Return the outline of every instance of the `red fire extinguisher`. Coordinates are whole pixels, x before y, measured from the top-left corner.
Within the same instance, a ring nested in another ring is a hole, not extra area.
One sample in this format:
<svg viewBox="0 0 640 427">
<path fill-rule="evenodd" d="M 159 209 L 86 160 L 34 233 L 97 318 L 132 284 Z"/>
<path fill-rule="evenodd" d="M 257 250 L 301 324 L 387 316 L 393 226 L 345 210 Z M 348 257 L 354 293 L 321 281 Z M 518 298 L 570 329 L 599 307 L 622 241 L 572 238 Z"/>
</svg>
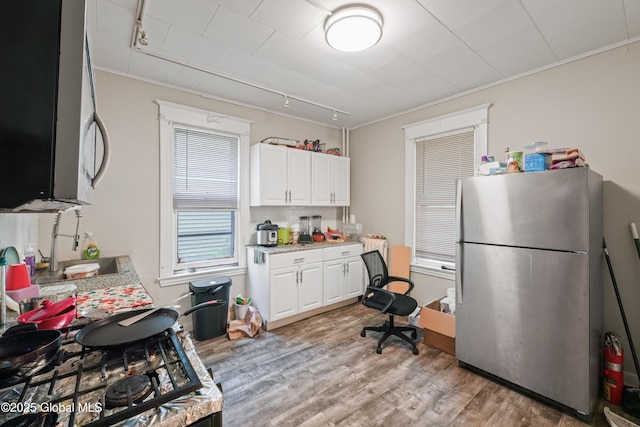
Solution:
<svg viewBox="0 0 640 427">
<path fill-rule="evenodd" d="M 624 353 L 619 341 L 619 337 L 612 332 L 605 333 L 605 345 L 603 351 L 604 368 L 603 393 L 605 399 L 615 405 L 621 405 L 623 398 L 623 391 L 624 387 L 623 378 L 623 367 Z"/>
</svg>

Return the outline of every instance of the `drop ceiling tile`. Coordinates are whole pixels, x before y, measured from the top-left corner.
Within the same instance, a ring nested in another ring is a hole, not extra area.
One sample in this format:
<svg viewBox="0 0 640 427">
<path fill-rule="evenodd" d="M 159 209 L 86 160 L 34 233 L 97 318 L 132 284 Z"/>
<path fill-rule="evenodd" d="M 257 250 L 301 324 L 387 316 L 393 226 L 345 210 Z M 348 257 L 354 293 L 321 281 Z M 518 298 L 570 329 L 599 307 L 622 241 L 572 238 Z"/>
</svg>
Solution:
<svg viewBox="0 0 640 427">
<path fill-rule="evenodd" d="M 378 44 L 372 48 L 361 52 L 347 53 L 341 53 L 335 57 L 349 65 L 363 72 L 371 72 L 387 65 L 400 58 L 400 54 L 398 52 L 384 44 Z"/>
<path fill-rule="evenodd" d="M 511 2 L 516 2 L 516 0 L 485 0 L 481 1 L 473 0 L 459 0 L 453 1 L 431 0 L 418 0 L 432 15 L 448 28 L 452 29 L 456 29 L 489 13 L 493 10 Z"/>
<path fill-rule="evenodd" d="M 268 87 L 281 91 L 287 94 L 294 95 L 304 98 L 310 87 L 322 84 L 307 75 L 281 67 L 272 63 L 264 70 L 260 74 L 256 79 L 263 83 Z"/>
<path fill-rule="evenodd" d="M 294 69 L 301 74 L 309 76 L 319 81 L 333 85 L 338 88 L 346 90 L 357 90 L 373 84 L 377 81 L 374 78 L 329 56 L 319 54 L 312 57 Z"/>
<path fill-rule="evenodd" d="M 203 34 L 210 22 L 219 7 L 218 3 L 210 0 L 182 0 L 178 1 L 172 0 L 148 0 L 146 3 L 145 17 L 150 16 L 160 20 L 197 34 Z"/>
<path fill-rule="evenodd" d="M 624 8 L 626 16 L 626 21 L 629 33 L 629 37 L 631 38 L 640 36 L 640 3 L 636 0 L 624 0 Z"/>
<path fill-rule="evenodd" d="M 170 26 L 162 47 L 166 51 L 175 56 L 179 56 L 188 58 L 190 62 L 210 65 L 216 61 L 225 49 L 224 45 L 215 41 L 200 36 L 175 26 Z"/>
<path fill-rule="evenodd" d="M 399 57 L 398 59 L 388 64 L 373 71 L 370 75 L 382 82 L 392 85 L 408 80 L 414 80 L 423 74 L 428 73 L 425 69 L 414 62 L 405 57 Z"/>
<path fill-rule="evenodd" d="M 454 86 L 444 81 L 440 78 L 428 72 L 426 72 L 418 77 L 396 83 L 396 86 L 401 90 L 414 96 L 420 101 L 417 105 L 424 105 L 452 95 L 458 92 L 458 89 Z"/>
<path fill-rule="evenodd" d="M 272 63 L 255 56 L 249 55 L 243 52 L 233 48 L 227 47 L 214 64 L 217 68 L 228 74 L 241 77 L 254 77 L 258 75 Z"/>
<path fill-rule="evenodd" d="M 129 39 L 113 35 L 109 33 L 96 30 L 91 33 L 91 50 L 92 62 L 94 66 L 124 73 L 128 73 L 131 52 Z"/>
<path fill-rule="evenodd" d="M 320 23 L 323 22 L 327 15 L 316 7 L 305 1 L 277 0 L 263 1 L 251 16 L 252 19 L 262 24 L 294 39 L 299 40 L 313 28 Z"/>
<path fill-rule="evenodd" d="M 455 86 L 463 91 L 469 90 L 499 80 L 502 76 L 477 54 L 465 46 L 459 46 L 441 53 L 424 61 L 423 65 L 434 74 L 450 84 Z"/>
<path fill-rule="evenodd" d="M 294 68 L 317 53 L 315 52 L 310 52 L 305 45 L 282 34 L 276 32 L 256 51 L 255 56 L 256 56 L 287 68 Z"/>
<path fill-rule="evenodd" d="M 169 84 L 190 90 L 197 91 L 198 87 L 202 82 L 208 78 L 209 74 L 205 73 L 201 71 L 186 67 L 183 67 L 179 73 L 171 73 L 166 76 L 164 81 Z"/>
<path fill-rule="evenodd" d="M 522 0 L 523 4 L 551 47 L 559 58 L 564 59 L 627 39 L 625 19 L 622 0 L 612 0 L 604 2 L 597 0 L 551 0 L 543 2 L 536 0 Z"/>
<path fill-rule="evenodd" d="M 460 39 L 448 29 L 435 20 L 430 20 L 422 29 L 395 43 L 391 47 L 403 55 L 416 62 L 421 64 L 425 62 L 429 59 L 452 49 L 464 46 Z"/>
<path fill-rule="evenodd" d="M 535 25 L 525 10 L 519 2 L 507 2 L 478 17 L 463 24 L 455 28 L 456 34 L 469 46 L 474 49 L 478 49 L 487 46 L 492 45 L 509 38 L 528 29 L 535 29 Z M 542 36 L 539 34 L 539 39 L 543 41 Z"/>
<path fill-rule="evenodd" d="M 536 69 L 549 64 L 556 63 L 558 59 L 540 35 L 536 28 L 531 27 L 491 44 L 480 47 L 475 51 L 480 55 L 499 72 L 502 76 L 507 77 L 512 76 Z"/>
<path fill-rule="evenodd" d="M 236 0 L 214 0 L 219 4 L 240 14 L 246 17 L 250 17 L 251 15 L 256 9 L 260 4 L 263 0 L 244 0 L 240 1 Z"/>
<path fill-rule="evenodd" d="M 135 21 L 135 17 L 130 10 L 125 7 L 106 1 L 97 2 L 97 28 L 102 31 L 118 36 L 122 36 L 122 34 L 128 34 L 130 38 L 133 31 Z"/>
<path fill-rule="evenodd" d="M 414 0 L 395 0 L 393 1 L 384 0 L 376 2 L 383 19 L 383 34 L 380 43 L 387 45 L 393 44 L 419 30 L 432 19 L 430 13 L 422 6 Z"/>
<path fill-rule="evenodd" d="M 204 37 L 223 43 L 241 50 L 248 53 L 253 53 L 273 34 L 273 30 L 238 13 L 221 6 L 211 21 L 204 33 Z"/>
<path fill-rule="evenodd" d="M 144 78 L 160 82 L 164 82 L 168 75 L 179 75 L 183 68 L 182 66 L 150 56 L 140 52 L 132 51 L 129 69 L 130 74 Z"/>
<path fill-rule="evenodd" d="M 409 109 L 417 105 L 421 104 L 421 102 L 418 98 L 385 83 L 379 82 L 370 87 L 365 90 L 355 91 L 355 95 L 371 102 L 376 106 L 379 112 L 388 111 L 388 114 Z"/>
</svg>

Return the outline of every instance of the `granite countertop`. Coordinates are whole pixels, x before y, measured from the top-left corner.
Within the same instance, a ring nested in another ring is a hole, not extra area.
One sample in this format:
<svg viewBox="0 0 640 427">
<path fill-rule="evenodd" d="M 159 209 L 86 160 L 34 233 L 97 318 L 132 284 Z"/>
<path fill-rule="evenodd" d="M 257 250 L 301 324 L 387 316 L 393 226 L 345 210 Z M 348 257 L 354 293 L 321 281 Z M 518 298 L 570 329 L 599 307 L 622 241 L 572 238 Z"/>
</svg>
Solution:
<svg viewBox="0 0 640 427">
<path fill-rule="evenodd" d="M 118 273 L 93 276 L 88 278 L 66 280 L 48 283 L 39 285 L 41 290 L 45 290 L 50 286 L 74 285 L 75 289 L 70 291 L 68 295 L 63 293 L 56 296 L 58 300 L 63 298 L 81 293 L 103 289 L 140 284 L 140 279 L 129 256 L 125 255 L 114 257 L 118 267 Z M 16 324 L 19 313 L 7 308 L 7 324 L 5 329 Z M 83 320 L 78 319 L 74 323 Z M 2 299 L 2 295 L 0 295 L 0 302 Z M 36 281 L 38 276 L 36 275 Z"/>
<path fill-rule="evenodd" d="M 301 251 L 326 248 L 331 247 L 348 245 L 359 244 L 363 243 L 356 241 L 339 240 L 341 241 L 328 241 L 327 241 L 304 244 L 290 244 L 273 246 L 247 245 L 249 247 L 261 250 L 264 253 L 275 254 Z"/>
</svg>

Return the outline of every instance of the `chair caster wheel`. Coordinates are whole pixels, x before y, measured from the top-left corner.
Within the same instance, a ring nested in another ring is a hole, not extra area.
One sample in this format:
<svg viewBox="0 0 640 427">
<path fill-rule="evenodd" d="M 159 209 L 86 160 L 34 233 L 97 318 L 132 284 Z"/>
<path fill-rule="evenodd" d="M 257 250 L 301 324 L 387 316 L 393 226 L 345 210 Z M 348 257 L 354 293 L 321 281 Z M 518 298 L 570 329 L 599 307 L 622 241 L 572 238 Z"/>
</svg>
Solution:
<svg viewBox="0 0 640 427">
<path fill-rule="evenodd" d="M 382 348 L 381 347 L 377 347 L 376 349 L 376 353 L 379 354 L 383 353 L 382 352 Z"/>
<path fill-rule="evenodd" d="M 411 335 L 412 339 L 416 339 L 417 337 L 417 333 L 416 331 L 412 331 Z"/>
<path fill-rule="evenodd" d="M 418 349 L 416 348 L 415 347 L 412 351 L 414 355 L 418 355 L 419 353 Z"/>
<path fill-rule="evenodd" d="M 366 333 L 365 330 L 362 330 L 360 334 L 362 338 L 363 337 L 366 337 Z"/>
</svg>

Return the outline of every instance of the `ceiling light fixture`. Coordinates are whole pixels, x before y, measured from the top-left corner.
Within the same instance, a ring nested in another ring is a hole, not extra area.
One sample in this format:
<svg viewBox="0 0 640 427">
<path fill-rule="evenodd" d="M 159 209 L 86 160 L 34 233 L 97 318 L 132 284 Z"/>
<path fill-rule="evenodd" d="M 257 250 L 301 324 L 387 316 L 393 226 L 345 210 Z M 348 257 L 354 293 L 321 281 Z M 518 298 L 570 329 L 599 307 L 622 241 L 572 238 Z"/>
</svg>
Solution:
<svg viewBox="0 0 640 427">
<path fill-rule="evenodd" d="M 379 13 L 371 8 L 359 6 L 345 8 L 337 11 L 328 17 L 325 23 L 325 37 L 328 44 L 335 49 L 346 52 L 356 52 L 368 49 L 378 43 L 382 36 L 382 19 Z"/>
</svg>

